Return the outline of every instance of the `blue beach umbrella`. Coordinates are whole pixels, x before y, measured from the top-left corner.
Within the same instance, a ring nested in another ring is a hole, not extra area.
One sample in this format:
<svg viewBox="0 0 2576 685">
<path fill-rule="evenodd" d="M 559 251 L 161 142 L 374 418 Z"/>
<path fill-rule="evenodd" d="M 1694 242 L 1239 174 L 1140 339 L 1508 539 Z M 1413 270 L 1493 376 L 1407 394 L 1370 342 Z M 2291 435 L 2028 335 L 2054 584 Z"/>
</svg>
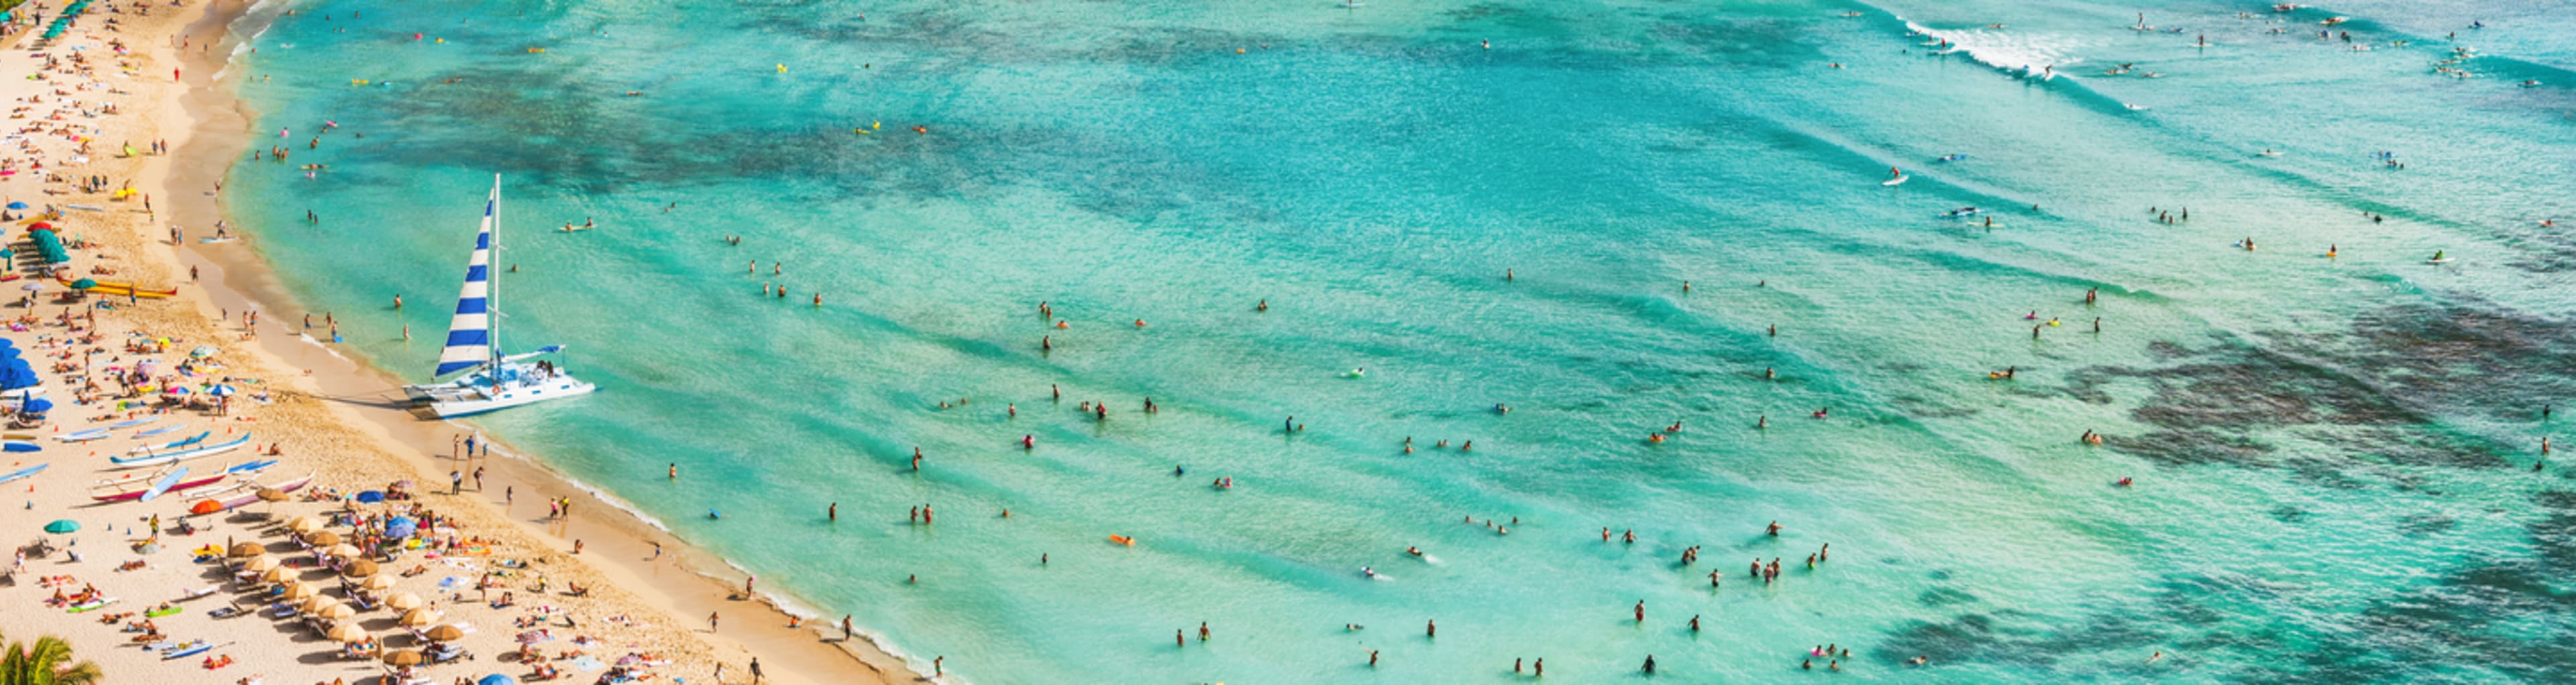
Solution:
<svg viewBox="0 0 2576 685">
<path fill-rule="evenodd" d="M 75 532 L 80 529 L 80 524 L 71 520 L 56 520 L 46 525 L 43 530 L 48 533 L 61 534 Z"/>
<path fill-rule="evenodd" d="M 518 685 L 518 681 L 509 675 L 501 674 L 490 674 L 477 681 L 477 685 Z"/>
<path fill-rule="evenodd" d="M 216 384 L 206 388 L 204 392 L 209 395 L 220 397 L 225 396 L 229 396 L 237 393 L 237 389 L 233 386 L 222 384 Z"/>
<path fill-rule="evenodd" d="M 384 493 L 380 491 L 371 490 L 361 492 L 356 495 L 356 501 L 363 503 L 378 503 L 384 500 Z"/>
<path fill-rule="evenodd" d="M 395 517 L 388 520 L 384 527 L 384 533 L 387 537 L 396 538 L 408 538 L 417 532 L 418 528 L 416 521 L 408 517 Z"/>
<path fill-rule="evenodd" d="M 24 210 L 29 208 L 29 205 L 21 201 L 11 201 L 5 207 L 12 210 Z"/>
<path fill-rule="evenodd" d="M 38 398 L 29 401 L 24 405 L 22 411 L 28 413 L 45 413 L 56 406 L 50 399 Z"/>
</svg>

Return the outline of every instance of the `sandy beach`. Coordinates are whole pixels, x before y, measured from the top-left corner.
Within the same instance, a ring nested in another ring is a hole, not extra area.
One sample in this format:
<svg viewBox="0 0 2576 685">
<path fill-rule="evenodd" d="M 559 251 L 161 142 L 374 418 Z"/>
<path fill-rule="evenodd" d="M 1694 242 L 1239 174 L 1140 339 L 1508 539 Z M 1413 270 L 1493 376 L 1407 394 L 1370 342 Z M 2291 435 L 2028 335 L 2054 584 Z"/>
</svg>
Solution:
<svg viewBox="0 0 2576 685">
<path fill-rule="evenodd" d="M 24 272 L 35 304 L 6 335 L 38 371 L 52 411 L 27 433 L 42 451 L 15 453 L 10 471 L 46 463 L 49 468 L 16 483 L 26 502 L 2 519 L 24 556 L 0 591 L 0 634 L 21 642 L 57 635 L 113 682 L 398 682 L 384 654 L 423 650 L 433 640 L 466 656 L 416 667 L 416 683 L 506 675 L 527 682 L 546 672 L 585 682 L 611 675 L 752 682 L 755 657 L 766 682 L 889 682 L 915 679 L 901 661 L 816 619 L 803 624 L 742 588 L 737 572 L 488 441 L 480 458 L 458 459 L 465 427 L 420 419 L 396 404 L 396 380 L 314 344 L 299 311 L 243 245 L 203 242 L 221 217 L 215 185 L 246 147 L 248 118 L 216 78 L 231 47 L 224 33 L 246 6 L 229 3 L 92 11 L 50 43 L 25 30 L 9 38 L 0 96 L 12 99 L 21 127 L 0 192 L 31 207 L 14 214 L 41 221 L 48 206 L 90 205 L 49 218 L 70 248 L 70 261 Z M 110 456 L 178 452 L 239 441 L 241 446 L 181 462 L 191 482 L 257 457 L 277 464 L 143 502 L 93 502 L 91 482 L 108 478 L 149 481 L 159 466 L 111 470 Z M 166 299 L 91 296 L 70 300 L 48 274 L 60 268 L 70 277 L 178 291 Z M 348 551 L 398 516 L 422 529 L 411 549 L 391 538 Z M 56 520 L 77 523 L 77 533 L 41 532 Z M 89 176 L 106 179 L 91 191 L 73 188 Z M 84 609 L 84 593 L 114 600 Z M 570 515 L 550 515 L 550 501 L 567 503 Z M 101 428 L 104 438 L 62 440 Z M 306 592 L 326 599 L 296 608 Z"/>
</svg>

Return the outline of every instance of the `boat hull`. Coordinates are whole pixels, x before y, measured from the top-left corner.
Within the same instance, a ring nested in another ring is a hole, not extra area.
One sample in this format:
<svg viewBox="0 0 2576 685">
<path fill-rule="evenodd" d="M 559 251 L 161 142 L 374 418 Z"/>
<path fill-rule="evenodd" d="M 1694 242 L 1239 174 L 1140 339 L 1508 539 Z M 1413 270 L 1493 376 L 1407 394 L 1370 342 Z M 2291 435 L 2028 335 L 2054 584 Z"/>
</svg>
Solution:
<svg viewBox="0 0 2576 685">
<path fill-rule="evenodd" d="M 428 411 L 440 418 L 456 418 L 486 413 L 551 400 L 582 396 L 596 391 L 596 386 L 567 375 L 560 375 L 541 381 L 508 385 L 502 387 L 480 386 L 456 388 L 439 387 L 428 391 Z"/>
</svg>

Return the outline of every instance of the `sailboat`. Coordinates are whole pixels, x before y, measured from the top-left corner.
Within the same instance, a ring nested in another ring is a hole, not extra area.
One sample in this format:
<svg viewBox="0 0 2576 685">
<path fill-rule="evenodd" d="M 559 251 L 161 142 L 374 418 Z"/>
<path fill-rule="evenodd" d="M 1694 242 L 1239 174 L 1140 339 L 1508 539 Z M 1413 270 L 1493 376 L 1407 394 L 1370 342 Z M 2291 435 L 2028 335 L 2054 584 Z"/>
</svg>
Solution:
<svg viewBox="0 0 2576 685">
<path fill-rule="evenodd" d="M 495 176 L 447 338 L 432 379 L 462 374 L 447 382 L 405 386 L 406 395 L 440 418 L 453 418 L 490 412 L 542 401 L 583 395 L 595 391 L 597 386 L 576 379 L 554 362 L 528 360 L 564 351 L 561 345 L 549 345 L 526 353 L 505 356 L 501 353 L 497 281 L 489 268 L 497 251 L 497 210 L 500 192 L 500 176 Z"/>
</svg>

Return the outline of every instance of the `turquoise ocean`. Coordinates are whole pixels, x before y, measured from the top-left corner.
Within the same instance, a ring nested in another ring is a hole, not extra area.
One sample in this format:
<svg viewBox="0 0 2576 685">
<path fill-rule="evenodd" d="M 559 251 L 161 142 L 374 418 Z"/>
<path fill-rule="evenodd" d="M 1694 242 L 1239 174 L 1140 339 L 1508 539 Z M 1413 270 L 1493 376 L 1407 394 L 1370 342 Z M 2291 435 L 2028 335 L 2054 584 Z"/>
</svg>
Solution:
<svg viewBox="0 0 2576 685">
<path fill-rule="evenodd" d="M 291 145 L 291 163 L 238 162 L 223 200 L 298 298 L 344 323 L 345 351 L 418 381 L 432 365 L 487 187 L 503 177 L 502 334 L 512 351 L 559 342 L 599 394 L 471 421 L 751 571 L 800 607 L 853 620 L 914 661 L 975 682 L 1500 682 L 1525 657 L 1576 683 L 1630 679 L 1650 653 L 1666 681 L 1763 682 L 1793 678 L 1813 645 L 1849 647 L 1840 677 L 1876 682 L 2564 682 L 2576 663 L 2576 468 L 2542 465 L 2543 405 L 2576 394 L 2576 237 L 2542 220 L 2576 220 L 2576 17 L 2540 4 L 2368 1 L 2281 12 L 2248 2 L 1330 2 L 627 2 L 270 0 L 239 25 L 241 94 L 261 114 L 250 146 Z M 1750 559 L 1784 566 L 1769 586 L 1745 574 Z"/>
</svg>

